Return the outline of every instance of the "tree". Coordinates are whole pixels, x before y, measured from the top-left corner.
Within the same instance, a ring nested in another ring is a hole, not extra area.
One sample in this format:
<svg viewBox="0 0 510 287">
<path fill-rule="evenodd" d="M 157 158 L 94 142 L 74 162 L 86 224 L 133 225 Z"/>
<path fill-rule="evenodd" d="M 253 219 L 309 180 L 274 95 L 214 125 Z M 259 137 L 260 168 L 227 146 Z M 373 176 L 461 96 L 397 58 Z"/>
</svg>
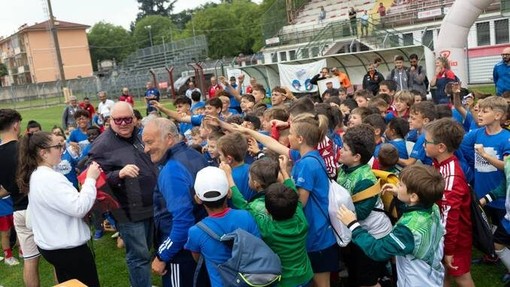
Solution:
<svg viewBox="0 0 510 287">
<path fill-rule="evenodd" d="M 8 75 L 8 72 L 7 67 L 4 63 L 0 63 L 0 78 Z"/>
<path fill-rule="evenodd" d="M 214 58 L 221 58 L 225 56 L 236 56 L 241 53 L 246 54 L 252 54 L 256 51 L 261 48 L 262 38 L 260 30 L 260 26 L 259 17 L 253 16 L 259 14 L 259 9 L 258 5 L 248 0 L 233 0 L 232 4 L 224 3 L 217 5 L 212 5 L 197 11 L 186 25 L 185 35 L 192 37 L 193 29 L 197 35 L 202 34 L 206 35 L 208 43 L 209 57 Z"/>
<path fill-rule="evenodd" d="M 137 16 L 137 21 L 141 19 L 146 16 L 152 15 L 169 16 L 173 10 L 173 7 L 177 0 L 137 0 L 140 5 L 139 8 L 140 11 Z"/>
<path fill-rule="evenodd" d="M 110 23 L 103 22 L 99 22 L 92 27 L 88 33 L 88 38 L 92 61 L 95 70 L 97 70 L 97 62 L 103 60 L 110 60 L 115 58 L 117 62 L 121 62 L 123 60 L 132 52 L 136 49 L 136 43 L 133 43 L 132 38 L 128 31 L 121 26 L 117 26 Z"/>
<path fill-rule="evenodd" d="M 161 15 L 151 15 L 143 18 L 136 22 L 133 33 L 133 37 L 136 42 L 138 47 L 141 48 L 149 47 L 151 44 L 151 37 L 152 39 L 152 45 L 158 45 L 163 43 L 163 42 L 167 43 L 171 41 L 177 39 L 176 34 L 178 30 L 169 17 L 159 16 Z"/>
</svg>

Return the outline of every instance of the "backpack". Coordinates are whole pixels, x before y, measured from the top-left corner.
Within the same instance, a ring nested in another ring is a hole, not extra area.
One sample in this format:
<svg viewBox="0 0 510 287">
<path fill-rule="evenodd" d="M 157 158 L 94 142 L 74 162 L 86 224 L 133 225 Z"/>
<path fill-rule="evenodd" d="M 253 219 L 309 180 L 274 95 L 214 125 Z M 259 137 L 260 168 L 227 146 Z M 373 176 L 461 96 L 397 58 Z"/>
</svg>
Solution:
<svg viewBox="0 0 510 287">
<path fill-rule="evenodd" d="M 109 187 L 105 173 L 102 171 L 96 181 L 96 187 L 97 191 L 96 200 L 89 214 L 94 209 L 102 214 L 116 210 L 122 208 L 117 198 L 113 193 Z M 88 168 L 87 168 L 78 176 L 78 180 L 81 185 L 85 182 Z"/>
<path fill-rule="evenodd" d="M 279 258 L 266 244 L 263 240 L 239 228 L 232 232 L 220 236 L 213 231 L 205 224 L 201 221 L 195 225 L 205 232 L 212 238 L 225 244 L 232 250 L 231 258 L 221 264 L 217 264 L 218 271 L 225 287 L 274 286 L 281 280 L 281 263 Z"/>
<path fill-rule="evenodd" d="M 333 229 L 338 246 L 344 247 L 351 241 L 352 233 L 348 227 L 343 224 L 343 223 L 336 219 L 339 208 L 344 205 L 351 211 L 355 212 L 355 208 L 349 192 L 349 191 L 328 176 L 329 185 L 328 194 L 328 211 L 327 213 L 321 208 L 317 199 L 311 194 L 310 196 L 318 206 L 322 214 L 327 220 L 330 224 Z M 327 176 L 328 174 L 327 169 L 323 169 Z M 320 162 L 317 158 L 313 156 L 308 156 L 316 159 Z M 332 217 L 335 220 L 331 220 Z"/>
<path fill-rule="evenodd" d="M 381 193 L 382 186 L 387 183 L 396 184 L 399 182 L 398 177 L 394 174 L 386 171 L 373 169 L 374 174 L 378 179 L 376 183 L 370 187 L 352 196 L 352 202 L 358 202 L 370 198 Z M 397 208 L 399 202 L 396 196 L 388 192 L 381 195 L 381 199 L 384 206 L 384 210 L 374 208 L 375 212 L 376 211 L 384 212 L 390 219 L 393 224 L 399 219 L 401 215 Z"/>
<path fill-rule="evenodd" d="M 470 208 L 471 212 L 472 234 L 473 246 L 477 249 L 485 254 L 491 255 L 496 253 L 495 252 L 492 229 L 487 217 L 483 209 L 479 204 L 476 196 L 472 188 L 470 188 L 471 198 L 471 203 Z"/>
</svg>

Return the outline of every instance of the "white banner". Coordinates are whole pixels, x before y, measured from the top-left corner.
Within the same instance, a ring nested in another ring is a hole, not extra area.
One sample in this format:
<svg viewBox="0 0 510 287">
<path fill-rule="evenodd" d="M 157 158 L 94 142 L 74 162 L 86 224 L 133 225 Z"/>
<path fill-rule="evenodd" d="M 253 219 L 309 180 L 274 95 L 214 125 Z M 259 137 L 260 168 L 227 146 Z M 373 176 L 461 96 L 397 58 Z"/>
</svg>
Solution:
<svg viewBox="0 0 510 287">
<path fill-rule="evenodd" d="M 327 67 L 326 58 L 318 61 L 310 63 L 304 64 L 293 65 L 289 64 L 278 64 L 278 68 L 280 77 L 280 85 L 283 87 L 289 87 L 291 91 L 295 93 L 316 92 L 318 86 L 310 84 L 310 79 L 314 76 L 320 72 L 321 68 Z"/>
</svg>

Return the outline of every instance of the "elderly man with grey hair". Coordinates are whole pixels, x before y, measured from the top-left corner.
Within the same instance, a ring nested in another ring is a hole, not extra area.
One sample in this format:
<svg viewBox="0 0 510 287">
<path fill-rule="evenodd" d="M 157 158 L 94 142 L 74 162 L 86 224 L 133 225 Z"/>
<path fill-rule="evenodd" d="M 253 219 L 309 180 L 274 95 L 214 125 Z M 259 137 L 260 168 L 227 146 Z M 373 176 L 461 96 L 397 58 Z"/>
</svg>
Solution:
<svg viewBox="0 0 510 287">
<path fill-rule="evenodd" d="M 151 255 L 150 250 L 152 246 L 154 222 L 153 217 L 153 191 L 156 185 L 158 170 L 144 151 L 144 146 L 136 127 L 133 109 L 128 102 L 118 102 L 113 105 L 111 112 L 110 128 L 106 130 L 94 141 L 89 154 L 90 158 L 100 164 L 107 177 L 107 182 L 113 194 L 119 202 L 120 208 L 111 210 L 112 215 L 116 219 L 118 230 L 125 243 L 126 251 L 126 259 L 131 287 L 151 287 Z"/>
<path fill-rule="evenodd" d="M 164 118 L 155 118 L 148 121 L 145 126 L 142 137 L 145 147 L 145 151 L 150 157 L 152 162 L 158 165 L 159 169 L 158 183 L 154 193 L 154 218 L 156 234 L 155 242 L 158 249 L 151 269 L 156 273 L 163 276 L 163 286 L 192 286 L 196 264 L 190 251 L 183 248 L 187 240 L 188 229 L 205 216 L 194 202 L 194 184 L 197 172 L 208 165 L 205 158 L 197 151 L 188 147 L 185 143 L 181 141 L 179 131 L 173 122 Z M 204 272 L 202 280 L 208 280 Z M 196 286 L 208 286 L 204 283 L 200 283 Z M 170 283 L 179 281 L 178 285 Z"/>
<path fill-rule="evenodd" d="M 62 128 L 67 131 L 69 127 L 76 127 L 76 123 L 74 115 L 80 108 L 78 104 L 77 99 L 75 96 L 71 96 L 70 95 L 68 104 L 64 110 L 62 116 Z"/>
</svg>

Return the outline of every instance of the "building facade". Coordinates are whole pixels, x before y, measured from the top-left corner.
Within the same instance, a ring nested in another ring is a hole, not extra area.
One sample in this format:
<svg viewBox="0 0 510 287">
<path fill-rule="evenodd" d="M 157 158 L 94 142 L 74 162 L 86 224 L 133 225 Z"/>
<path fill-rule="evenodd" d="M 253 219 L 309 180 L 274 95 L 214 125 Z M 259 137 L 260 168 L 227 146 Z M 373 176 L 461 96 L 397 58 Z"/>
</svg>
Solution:
<svg viewBox="0 0 510 287">
<path fill-rule="evenodd" d="M 50 29 L 49 20 L 44 22 L 35 24 L 30 26 L 26 25 L 21 26 L 15 34 L 4 38 L 0 38 L 0 62 L 4 64 L 7 68 L 8 74 L 0 79 L 2 86 L 21 85 L 35 83 L 51 82 L 60 80 L 57 58 Z M 57 30 L 58 39 L 62 58 L 65 79 L 75 79 L 81 77 L 89 77 L 93 75 L 93 71 L 90 54 L 86 31 L 90 26 L 74 23 L 54 20 L 54 24 Z"/>
</svg>

